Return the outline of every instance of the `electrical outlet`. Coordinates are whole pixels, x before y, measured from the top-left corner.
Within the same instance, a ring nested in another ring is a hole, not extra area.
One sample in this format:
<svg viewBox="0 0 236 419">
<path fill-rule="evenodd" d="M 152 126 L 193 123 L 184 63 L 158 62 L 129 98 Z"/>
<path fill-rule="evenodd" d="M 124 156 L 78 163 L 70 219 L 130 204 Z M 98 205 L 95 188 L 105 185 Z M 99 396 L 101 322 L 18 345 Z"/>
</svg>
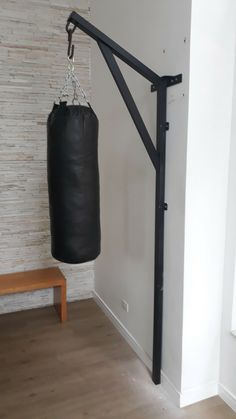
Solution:
<svg viewBox="0 0 236 419">
<path fill-rule="evenodd" d="M 128 314 L 129 310 L 129 305 L 126 301 L 122 299 L 121 301 L 121 305 L 125 312 L 126 311 Z"/>
</svg>

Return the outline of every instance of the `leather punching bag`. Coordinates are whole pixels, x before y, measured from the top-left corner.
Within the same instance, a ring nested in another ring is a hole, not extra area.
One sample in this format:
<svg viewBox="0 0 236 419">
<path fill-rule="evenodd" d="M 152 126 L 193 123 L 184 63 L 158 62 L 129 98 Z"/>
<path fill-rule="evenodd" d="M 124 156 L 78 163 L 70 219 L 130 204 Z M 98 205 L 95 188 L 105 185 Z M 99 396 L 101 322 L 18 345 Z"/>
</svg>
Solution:
<svg viewBox="0 0 236 419">
<path fill-rule="evenodd" d="M 59 106 L 55 104 L 48 118 L 47 125 L 47 160 L 49 203 L 51 238 L 51 250 L 53 258 L 66 263 L 83 263 L 94 259 L 100 254 L 100 225 L 99 192 L 98 151 L 98 120 L 91 107 L 79 105 L 69 105 L 65 102 L 60 102 Z"/>
</svg>

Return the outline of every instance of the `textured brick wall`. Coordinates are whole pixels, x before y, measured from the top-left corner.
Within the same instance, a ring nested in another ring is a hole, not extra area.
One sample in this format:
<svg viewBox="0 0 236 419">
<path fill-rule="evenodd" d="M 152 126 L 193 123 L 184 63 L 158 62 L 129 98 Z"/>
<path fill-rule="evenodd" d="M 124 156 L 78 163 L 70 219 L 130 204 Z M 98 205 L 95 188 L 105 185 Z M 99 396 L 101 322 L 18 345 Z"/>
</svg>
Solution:
<svg viewBox="0 0 236 419">
<path fill-rule="evenodd" d="M 66 18 L 73 9 L 89 19 L 89 6 L 87 0 L 20 0 L 1 2 L 0 28 L 0 273 L 19 271 L 52 266 L 56 264 L 50 255 L 48 204 L 46 176 L 46 119 L 63 82 L 66 68 L 67 36 L 65 29 Z M 68 300 L 89 297 L 93 284 L 93 271 L 92 264 L 74 266 L 59 264 L 68 281 Z M 77 29 L 74 34 L 76 70 L 82 85 L 90 96 L 90 39 Z M 32 293 L 8 296 L 0 298 L 0 312 L 4 312 L 51 304 L 53 293 L 49 290 Z"/>
</svg>

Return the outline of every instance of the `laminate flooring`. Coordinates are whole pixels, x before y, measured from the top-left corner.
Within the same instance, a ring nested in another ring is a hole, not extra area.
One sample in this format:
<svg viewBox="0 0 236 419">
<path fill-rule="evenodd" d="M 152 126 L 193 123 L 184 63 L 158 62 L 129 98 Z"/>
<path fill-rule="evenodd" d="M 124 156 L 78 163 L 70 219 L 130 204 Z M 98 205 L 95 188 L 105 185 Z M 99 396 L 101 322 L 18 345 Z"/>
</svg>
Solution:
<svg viewBox="0 0 236 419">
<path fill-rule="evenodd" d="M 91 299 L 68 304 L 68 321 L 63 324 L 59 323 L 53 307 L 0 315 L 0 419 L 190 419 L 236 419 L 236 415 L 218 396 L 180 410 L 172 404 L 158 386 L 154 385 L 146 368 L 93 300 Z"/>
</svg>

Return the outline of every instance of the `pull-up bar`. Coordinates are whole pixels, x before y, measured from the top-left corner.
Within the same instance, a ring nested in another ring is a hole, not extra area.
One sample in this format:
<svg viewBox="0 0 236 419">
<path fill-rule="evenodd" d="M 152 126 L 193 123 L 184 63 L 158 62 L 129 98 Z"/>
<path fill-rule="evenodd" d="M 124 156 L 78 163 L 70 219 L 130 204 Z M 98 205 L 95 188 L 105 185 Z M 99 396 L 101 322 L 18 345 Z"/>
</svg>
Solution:
<svg viewBox="0 0 236 419">
<path fill-rule="evenodd" d="M 156 171 L 156 187 L 155 210 L 155 234 L 154 299 L 154 317 L 153 340 L 153 354 L 152 377 L 155 384 L 159 384 L 161 379 L 160 373 L 161 369 L 162 335 L 163 279 L 164 217 L 164 212 L 168 207 L 164 200 L 165 196 L 165 161 L 166 139 L 166 132 L 169 128 L 169 124 L 166 120 L 167 96 L 167 88 L 174 85 L 182 82 L 182 75 L 170 76 L 159 76 L 153 71 L 81 16 L 75 12 L 71 12 L 67 22 L 67 30 L 69 22 L 80 29 L 97 42 L 100 49 L 120 92 L 137 129 L 148 154 Z M 115 59 L 114 55 L 116 56 L 152 83 L 151 87 L 151 91 L 157 91 L 158 108 L 157 115 L 157 123 L 156 146 L 155 147 L 124 78 L 120 69 Z"/>
</svg>

